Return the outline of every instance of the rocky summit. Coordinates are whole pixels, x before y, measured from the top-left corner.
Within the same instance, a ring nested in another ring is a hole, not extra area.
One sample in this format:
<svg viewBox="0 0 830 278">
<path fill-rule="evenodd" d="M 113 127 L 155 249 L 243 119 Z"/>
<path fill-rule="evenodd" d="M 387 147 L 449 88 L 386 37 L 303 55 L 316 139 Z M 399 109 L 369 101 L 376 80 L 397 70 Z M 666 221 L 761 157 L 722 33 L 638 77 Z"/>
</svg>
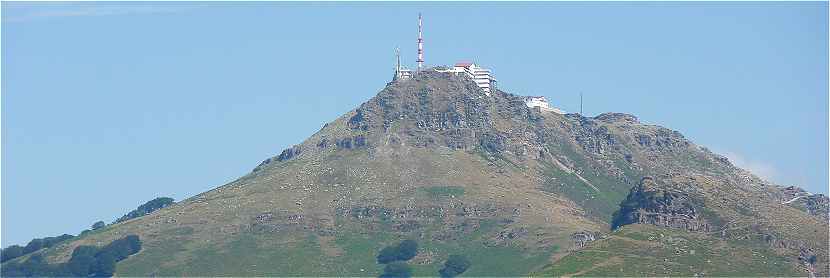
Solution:
<svg viewBox="0 0 830 278">
<path fill-rule="evenodd" d="M 526 275 L 549 276 L 697 276 L 828 276 L 828 197 L 808 193 L 798 188 L 775 185 L 731 164 L 726 158 L 693 143 L 677 131 L 640 122 L 635 116 L 613 112 L 589 118 L 578 114 L 560 114 L 527 107 L 521 97 L 496 89 L 486 94 L 468 77 L 426 70 L 412 77 L 391 82 L 373 98 L 328 124 L 306 140 L 281 151 L 235 181 L 139 217 L 119 222 L 36 252 L 53 264 L 69 261 L 78 245 L 103 245 L 130 234 L 139 236 L 142 250 L 116 263 L 115 276 L 372 276 L 406 273 L 416 276 L 519 276 Z M 24 263 L 31 255 L 13 259 L 12 263 Z"/>
</svg>

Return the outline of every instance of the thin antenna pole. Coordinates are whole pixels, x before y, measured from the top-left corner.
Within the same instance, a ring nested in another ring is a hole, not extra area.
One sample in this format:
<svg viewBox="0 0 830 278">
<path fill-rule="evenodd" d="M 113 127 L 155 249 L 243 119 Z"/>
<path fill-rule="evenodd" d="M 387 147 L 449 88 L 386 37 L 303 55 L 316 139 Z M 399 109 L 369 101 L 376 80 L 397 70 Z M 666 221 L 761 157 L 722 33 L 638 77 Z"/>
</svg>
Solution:
<svg viewBox="0 0 830 278">
<path fill-rule="evenodd" d="M 419 13 L 418 24 L 418 48 L 417 52 L 418 56 L 417 63 L 417 70 L 419 71 L 422 69 L 424 61 L 423 54 L 423 46 L 422 25 L 422 17 L 421 13 Z"/>
<path fill-rule="evenodd" d="M 396 55 L 396 74 L 398 74 L 400 72 L 401 68 L 400 54 L 400 50 L 397 46 L 395 51 Z"/>
<path fill-rule="evenodd" d="M 583 115 L 583 94 L 584 93 L 580 92 L 580 115 Z"/>
</svg>

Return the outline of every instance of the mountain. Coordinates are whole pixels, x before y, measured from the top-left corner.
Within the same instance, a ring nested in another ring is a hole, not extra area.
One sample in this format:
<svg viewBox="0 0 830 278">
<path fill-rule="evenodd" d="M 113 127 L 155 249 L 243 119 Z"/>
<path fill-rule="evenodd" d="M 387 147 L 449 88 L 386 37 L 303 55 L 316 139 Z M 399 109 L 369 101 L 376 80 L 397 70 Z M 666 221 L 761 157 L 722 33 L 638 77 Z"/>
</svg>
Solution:
<svg viewBox="0 0 830 278">
<path fill-rule="evenodd" d="M 116 275 L 123 276 L 332 276 L 379 276 L 385 267 L 375 261 L 380 250 L 410 239 L 418 244 L 415 256 L 405 260 L 413 275 L 438 275 L 448 257 L 455 255 L 462 276 L 573 275 L 661 275 L 828 276 L 828 197 L 810 194 L 797 188 L 774 185 L 732 165 L 727 159 L 693 143 L 676 131 L 639 122 L 632 114 L 608 113 L 593 117 L 571 114 L 562 115 L 526 106 L 522 98 L 494 88 L 488 95 L 467 77 L 427 70 L 411 78 L 392 81 L 373 98 L 325 126 L 309 138 L 260 163 L 252 172 L 230 183 L 144 215 L 98 229 L 38 252 L 52 263 L 66 262 L 78 245 L 103 245 L 128 235 L 139 235 L 143 249 L 117 264 Z M 11 261 L 24 262 L 28 255 Z"/>
</svg>

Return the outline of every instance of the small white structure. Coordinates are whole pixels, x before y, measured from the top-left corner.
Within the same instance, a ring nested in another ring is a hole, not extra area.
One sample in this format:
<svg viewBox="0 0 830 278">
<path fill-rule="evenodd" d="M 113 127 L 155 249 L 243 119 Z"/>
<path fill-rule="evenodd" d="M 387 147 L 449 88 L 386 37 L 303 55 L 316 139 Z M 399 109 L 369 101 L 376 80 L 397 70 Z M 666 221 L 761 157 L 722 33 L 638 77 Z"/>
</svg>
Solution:
<svg viewBox="0 0 830 278">
<path fill-rule="evenodd" d="M 400 52 L 399 48 L 396 48 L 396 61 L 397 61 L 395 69 L 395 76 L 393 77 L 393 81 L 401 79 L 407 79 L 412 77 L 412 71 L 408 69 L 401 65 L 400 56 Z"/>
<path fill-rule="evenodd" d="M 471 62 L 459 62 L 454 65 L 451 69 L 445 70 L 438 70 L 444 72 L 449 72 L 457 74 L 464 74 L 468 76 L 489 96 L 491 89 L 491 85 L 495 85 L 496 79 L 492 75 L 489 69 L 480 67 L 470 61 Z"/>
<path fill-rule="evenodd" d="M 533 108 L 538 107 L 542 111 L 548 111 L 553 112 L 559 114 L 565 114 L 565 112 L 557 108 L 551 106 L 546 97 L 542 96 L 528 96 L 524 98 L 526 106 Z"/>
</svg>

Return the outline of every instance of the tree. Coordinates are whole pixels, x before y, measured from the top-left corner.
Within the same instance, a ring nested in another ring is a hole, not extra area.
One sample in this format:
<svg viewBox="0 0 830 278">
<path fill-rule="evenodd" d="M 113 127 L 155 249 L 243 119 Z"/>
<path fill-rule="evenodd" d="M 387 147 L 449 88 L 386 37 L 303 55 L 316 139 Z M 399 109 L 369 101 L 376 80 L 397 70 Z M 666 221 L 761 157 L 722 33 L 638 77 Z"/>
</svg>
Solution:
<svg viewBox="0 0 830 278">
<path fill-rule="evenodd" d="M 400 262 L 392 262 L 394 263 L 387 264 L 384 268 L 384 272 L 379 276 L 382 278 L 394 278 L 392 277 L 401 278 L 407 278 L 411 277 L 411 269 L 406 263 Z"/>
<path fill-rule="evenodd" d="M 399 250 L 397 246 L 390 246 L 382 249 L 379 253 L 377 257 L 377 262 L 380 264 L 385 264 L 398 260 L 398 258 Z"/>
<path fill-rule="evenodd" d="M 417 255 L 417 249 L 418 245 L 416 241 L 412 240 L 403 240 L 398 246 L 398 260 L 405 261 L 411 259 Z"/>
<path fill-rule="evenodd" d="M 1 275 L 5 277 L 35 276 L 40 277 L 87 277 L 91 276 L 102 277 L 111 277 L 114 273 L 116 263 L 140 251 L 141 243 L 137 235 L 129 235 L 123 238 L 115 240 L 100 249 L 93 246 L 79 246 L 74 249 L 70 258 L 66 263 L 58 264 L 48 264 L 41 254 L 34 254 L 22 263 L 16 262 L 9 262 L 2 264 Z M 60 241 L 63 236 L 51 238 L 39 239 L 32 246 L 51 244 L 55 241 Z"/>
<path fill-rule="evenodd" d="M 99 253 L 96 257 L 96 263 L 92 269 L 91 274 L 95 277 L 112 277 L 115 271 L 115 267 L 117 260 L 112 253 Z"/>
<path fill-rule="evenodd" d="M 75 237 L 68 234 L 63 234 L 63 235 L 55 237 L 36 238 L 31 240 L 24 248 L 18 245 L 13 245 L 6 248 L 2 249 L 2 255 L 0 255 L 0 262 L 5 262 L 12 259 L 31 253 L 44 248 L 48 248 L 68 239 Z"/>
<path fill-rule="evenodd" d="M 73 276 L 80 277 L 88 276 L 97 262 L 95 256 L 99 249 L 93 246 L 77 246 L 73 251 L 72 256 L 66 265 L 67 269 Z"/>
<path fill-rule="evenodd" d="M 160 197 L 149 201 L 141 205 L 115 221 L 116 223 L 143 216 L 153 212 L 156 210 L 166 207 L 174 203 L 174 199 L 167 197 Z"/>
<path fill-rule="evenodd" d="M 454 277 L 464 272 L 468 269 L 471 264 L 469 260 L 464 257 L 460 255 L 450 255 L 446 262 L 444 267 L 439 272 L 442 277 Z"/>
<path fill-rule="evenodd" d="M 24 251 L 24 247 L 22 247 L 18 245 L 12 245 L 10 246 L 2 249 L 2 251 L 0 257 L 0 262 L 5 262 L 12 259 L 16 258 L 25 254 Z"/>
<path fill-rule="evenodd" d="M 103 221 L 97 221 L 99 222 L 95 222 L 91 227 L 92 230 L 96 230 L 102 228 L 106 226 L 106 223 Z"/>
<path fill-rule="evenodd" d="M 389 246 L 382 249 L 379 253 L 377 257 L 377 261 L 381 264 L 385 264 L 396 261 L 406 261 L 416 256 L 417 254 L 417 249 L 418 245 L 416 241 L 412 240 L 405 240 L 394 246 Z"/>
<path fill-rule="evenodd" d="M 44 247 L 44 240 L 40 238 L 36 238 L 34 239 L 33 239 L 25 246 L 23 250 L 24 254 L 26 254 L 31 253 L 40 249 Z"/>
</svg>

